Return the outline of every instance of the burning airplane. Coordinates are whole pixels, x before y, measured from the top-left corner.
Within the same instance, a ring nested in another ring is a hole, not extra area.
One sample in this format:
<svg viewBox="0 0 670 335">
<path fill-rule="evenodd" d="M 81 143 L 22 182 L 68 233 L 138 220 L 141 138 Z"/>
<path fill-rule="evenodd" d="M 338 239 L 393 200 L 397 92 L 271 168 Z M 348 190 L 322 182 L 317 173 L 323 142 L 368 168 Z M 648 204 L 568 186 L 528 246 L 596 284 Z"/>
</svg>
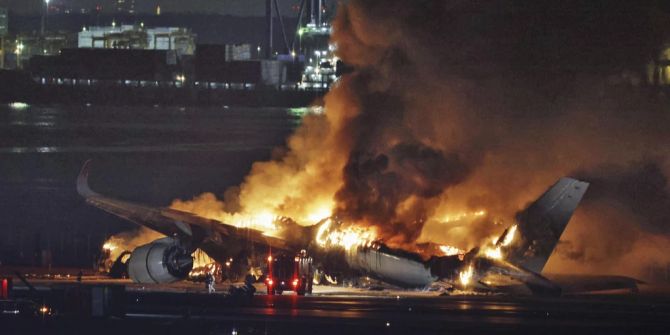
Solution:
<svg viewBox="0 0 670 335">
<path fill-rule="evenodd" d="M 518 291 L 519 286 L 534 294 L 561 294 L 561 285 L 540 274 L 588 187 L 588 183 L 569 178 L 562 178 L 526 209 L 517 216 L 517 222 L 491 243 L 465 252 L 449 246 L 432 247 L 433 252 L 426 252 L 427 246 L 418 244 L 411 251 L 387 247 L 377 236 L 374 229 L 352 225 L 331 216 L 312 226 L 301 226 L 289 219 L 276 220 L 277 229 L 269 233 L 254 228 L 237 226 L 169 208 L 154 208 L 110 198 L 92 191 L 88 184 L 90 162 L 86 162 L 77 180 L 77 190 L 87 203 L 119 217 L 161 233 L 167 236 L 135 248 L 127 260 L 128 274 L 133 281 L 140 283 L 168 283 L 185 279 L 193 268 L 193 253 L 200 248 L 220 263 L 228 262 L 231 254 L 237 259 L 244 259 L 250 255 L 249 245 L 253 244 L 256 251 L 261 253 L 283 251 L 291 254 L 305 249 L 317 257 L 340 260 L 324 266 L 328 272 L 345 265 L 350 271 L 371 276 L 402 287 L 426 287 L 439 280 L 462 290 L 491 291 Z M 635 282 L 626 281 L 615 286 L 631 287 Z M 254 265 L 239 262 L 242 268 Z"/>
</svg>

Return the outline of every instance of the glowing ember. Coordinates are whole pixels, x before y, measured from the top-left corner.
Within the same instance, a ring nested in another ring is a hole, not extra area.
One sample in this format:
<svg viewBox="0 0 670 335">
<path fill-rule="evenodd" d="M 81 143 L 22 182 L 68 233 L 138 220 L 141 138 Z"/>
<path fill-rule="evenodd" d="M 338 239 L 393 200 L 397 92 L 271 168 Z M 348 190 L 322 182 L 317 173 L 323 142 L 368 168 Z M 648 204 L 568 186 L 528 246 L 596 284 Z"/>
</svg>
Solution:
<svg viewBox="0 0 670 335">
<path fill-rule="evenodd" d="M 111 252 L 117 249 L 117 246 L 112 242 L 114 241 L 109 240 L 104 243 L 102 247 L 104 251 L 108 251 Z"/>
<path fill-rule="evenodd" d="M 376 238 L 376 234 L 371 229 L 353 226 L 343 228 L 339 227 L 335 228 L 333 226 L 333 220 L 329 218 L 322 223 L 317 232 L 316 237 L 317 244 L 322 247 L 340 247 L 349 250 L 354 247 L 370 245 Z"/>
<path fill-rule="evenodd" d="M 443 252 L 445 256 L 452 256 L 466 253 L 462 250 L 451 246 L 445 245 L 441 245 L 443 246 L 439 246 L 440 251 L 442 251 Z"/>
<path fill-rule="evenodd" d="M 200 249 L 196 249 L 192 255 L 193 259 L 193 267 L 189 274 L 189 278 L 196 279 L 200 277 L 203 277 L 207 274 L 215 274 L 220 266 L 210 256 Z M 232 263 L 233 259 L 231 257 L 226 263 Z"/>
<path fill-rule="evenodd" d="M 238 214 L 231 215 L 226 218 L 220 218 L 220 220 L 227 223 L 240 228 L 249 228 L 258 230 L 262 231 L 266 233 L 270 233 L 277 230 L 276 222 L 277 216 L 269 212 L 261 212 L 261 213 L 252 215 Z"/>
<path fill-rule="evenodd" d="M 513 226 L 509 228 L 502 243 L 502 246 L 507 246 L 511 244 L 511 243 L 514 239 L 516 233 L 517 227 L 517 225 L 513 225 Z"/>
<path fill-rule="evenodd" d="M 493 238 L 491 246 L 484 247 L 482 250 L 482 253 L 485 257 L 499 260 L 503 258 L 502 246 L 503 247 L 509 246 L 514 240 L 516 234 L 517 226 L 513 225 L 507 230 L 501 238 Z"/>
<path fill-rule="evenodd" d="M 487 248 L 484 253 L 485 256 L 492 259 L 502 259 L 502 253 L 499 246 L 495 248 Z"/>
<path fill-rule="evenodd" d="M 311 213 L 307 216 L 308 221 L 311 223 L 317 223 L 331 216 L 331 209 L 328 207 L 322 207 Z"/>
<path fill-rule="evenodd" d="M 462 286 L 467 287 L 472 279 L 474 272 L 472 265 L 469 265 L 466 269 L 461 271 L 459 274 L 460 284 L 461 282 Z"/>
<path fill-rule="evenodd" d="M 211 274 L 214 275 L 217 271 L 218 267 L 216 263 L 209 263 L 211 264 L 206 264 L 205 266 L 194 268 L 190 271 L 188 277 L 191 279 L 199 279 L 206 276 L 207 274 Z"/>
<path fill-rule="evenodd" d="M 444 223 L 446 223 L 458 221 L 466 219 L 472 219 L 484 216 L 488 213 L 484 210 L 479 210 L 479 211 L 468 213 L 460 213 L 452 215 L 448 215 L 444 217 L 441 221 Z"/>
</svg>

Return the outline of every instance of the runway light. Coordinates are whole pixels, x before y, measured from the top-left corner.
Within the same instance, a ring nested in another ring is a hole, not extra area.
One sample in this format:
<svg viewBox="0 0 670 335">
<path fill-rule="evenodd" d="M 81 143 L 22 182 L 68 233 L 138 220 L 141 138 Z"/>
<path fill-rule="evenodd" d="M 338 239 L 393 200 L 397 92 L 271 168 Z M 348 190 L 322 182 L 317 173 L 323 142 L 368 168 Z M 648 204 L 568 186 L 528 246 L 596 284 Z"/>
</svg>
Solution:
<svg viewBox="0 0 670 335">
<path fill-rule="evenodd" d="M 386 322 L 386 327 L 390 327 L 390 322 Z"/>
</svg>

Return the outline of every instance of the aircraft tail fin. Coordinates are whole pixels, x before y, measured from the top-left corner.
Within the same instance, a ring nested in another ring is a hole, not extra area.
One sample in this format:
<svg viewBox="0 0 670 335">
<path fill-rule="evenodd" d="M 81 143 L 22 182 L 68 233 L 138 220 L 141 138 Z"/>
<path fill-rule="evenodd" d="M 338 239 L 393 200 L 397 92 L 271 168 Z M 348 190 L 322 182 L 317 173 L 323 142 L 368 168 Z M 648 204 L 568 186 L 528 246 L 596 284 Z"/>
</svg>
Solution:
<svg viewBox="0 0 670 335">
<path fill-rule="evenodd" d="M 548 259 L 556 246 L 572 215 L 590 184 L 575 179 L 564 177 L 547 190 L 541 197 L 517 215 L 516 235 L 508 246 L 504 247 L 507 261 L 513 264 L 537 273 L 541 273 Z M 504 240 L 509 232 L 509 228 L 500 239 Z"/>
</svg>

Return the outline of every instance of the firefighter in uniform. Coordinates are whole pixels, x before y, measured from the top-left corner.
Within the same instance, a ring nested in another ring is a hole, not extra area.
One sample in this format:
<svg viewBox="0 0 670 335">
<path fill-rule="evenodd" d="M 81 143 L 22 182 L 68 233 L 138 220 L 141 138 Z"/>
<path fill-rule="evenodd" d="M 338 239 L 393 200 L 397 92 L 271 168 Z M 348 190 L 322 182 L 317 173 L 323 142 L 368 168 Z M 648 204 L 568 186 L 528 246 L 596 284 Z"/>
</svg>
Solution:
<svg viewBox="0 0 670 335">
<path fill-rule="evenodd" d="M 205 282 L 208 293 L 211 294 L 215 292 L 214 283 L 214 277 L 211 273 L 207 273 L 206 277 L 205 278 Z"/>
</svg>

